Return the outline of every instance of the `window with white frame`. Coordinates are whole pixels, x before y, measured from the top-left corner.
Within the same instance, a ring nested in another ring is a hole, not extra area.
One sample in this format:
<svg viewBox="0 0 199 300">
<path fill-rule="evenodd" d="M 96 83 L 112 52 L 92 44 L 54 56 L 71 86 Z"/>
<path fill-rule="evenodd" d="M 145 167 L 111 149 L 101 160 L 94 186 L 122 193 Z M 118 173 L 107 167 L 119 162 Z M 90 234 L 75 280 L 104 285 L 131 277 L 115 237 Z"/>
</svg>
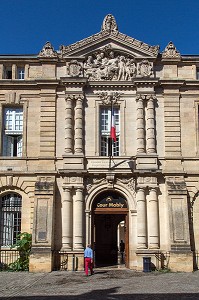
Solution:
<svg viewBox="0 0 199 300">
<path fill-rule="evenodd" d="M 112 110 L 111 107 L 101 107 L 100 110 L 100 155 L 103 156 L 119 156 L 120 144 L 120 117 L 119 108 L 114 106 Z M 111 130 L 111 126 L 112 126 L 115 125 L 116 137 L 116 141 L 113 140 L 110 135 Z M 114 124 L 112 124 L 112 117 L 114 111 Z"/>
<path fill-rule="evenodd" d="M 21 233 L 21 215 L 22 199 L 20 195 L 14 193 L 10 193 L 0 198 L 0 246 L 10 246 L 16 243 L 17 239 L 17 235 Z"/>
<path fill-rule="evenodd" d="M 17 79 L 24 80 L 25 76 L 24 78 L 25 74 L 25 68 L 23 67 L 17 67 Z"/>
<path fill-rule="evenodd" d="M 23 130 L 23 109 L 21 108 L 5 108 L 4 111 L 4 118 L 3 125 L 4 123 L 3 134 L 3 156 L 20 157 L 22 156 L 22 150 Z"/>
</svg>

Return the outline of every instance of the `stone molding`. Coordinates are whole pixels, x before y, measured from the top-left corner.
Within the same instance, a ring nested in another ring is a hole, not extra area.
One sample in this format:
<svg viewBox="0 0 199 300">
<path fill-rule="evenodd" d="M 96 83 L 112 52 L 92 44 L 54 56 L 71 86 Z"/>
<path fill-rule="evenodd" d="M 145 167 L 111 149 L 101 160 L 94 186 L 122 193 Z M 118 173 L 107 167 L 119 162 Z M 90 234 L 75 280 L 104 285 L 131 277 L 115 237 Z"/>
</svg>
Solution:
<svg viewBox="0 0 199 300">
<path fill-rule="evenodd" d="M 68 177 L 64 177 L 64 184 L 63 189 L 67 187 L 68 188 L 70 188 L 72 186 L 77 186 L 79 187 L 84 185 L 82 185 L 83 183 L 83 179 L 84 178 L 75 176 L 72 176 Z"/>
<path fill-rule="evenodd" d="M 38 177 L 36 182 L 35 185 L 35 195 L 40 194 L 46 194 L 44 195 L 49 194 L 47 195 L 52 194 L 52 195 L 54 194 L 54 190 L 55 180 L 53 177 L 49 177 L 43 176 L 45 177 Z"/>
<path fill-rule="evenodd" d="M 137 178 L 137 183 L 141 188 L 143 184 L 146 188 L 148 186 L 149 188 L 150 186 L 154 188 L 155 186 L 156 188 L 158 183 L 157 181 L 157 177 L 149 177 L 141 176 Z"/>
<path fill-rule="evenodd" d="M 107 188 L 111 188 L 114 184 L 117 185 L 122 185 L 130 191 L 135 195 L 135 178 L 117 178 L 115 175 L 115 173 L 108 173 L 106 174 L 106 178 L 104 177 L 99 177 L 87 178 L 86 182 L 86 190 L 89 191 L 94 187 L 101 186 L 99 185 L 106 184 L 107 186 Z"/>
<path fill-rule="evenodd" d="M 1 176 L 0 185 L 0 193 L 7 191 L 5 190 L 10 191 L 10 190 L 14 191 L 15 189 L 16 193 L 22 194 L 20 193 L 22 192 L 26 194 L 31 198 L 34 194 L 35 188 L 35 177 L 31 177 L 31 178 L 28 177 L 26 178 L 13 174 L 10 173 L 9 175 Z"/>
<path fill-rule="evenodd" d="M 166 177 L 166 181 L 168 192 L 169 195 L 176 194 L 187 194 L 187 188 L 186 183 L 183 176 L 175 176 L 171 177 Z"/>
<path fill-rule="evenodd" d="M 135 190 L 135 178 L 124 178 L 120 179 L 122 178 L 117 178 L 117 181 L 116 181 L 118 184 L 121 183 L 126 186 L 127 186 L 129 190 L 134 192 Z"/>
<path fill-rule="evenodd" d="M 100 40 L 104 38 L 112 38 L 112 39 L 123 43 L 129 46 L 134 47 L 140 51 L 145 51 L 151 55 L 157 57 L 157 56 L 159 52 L 159 46 L 151 46 L 147 44 L 133 38 L 116 30 L 114 31 L 109 31 L 103 30 L 93 35 L 75 43 L 68 46 L 61 45 L 60 48 L 60 56 L 64 58 L 65 57 L 75 50 L 77 50 L 83 48 L 83 47 L 99 41 Z"/>
</svg>

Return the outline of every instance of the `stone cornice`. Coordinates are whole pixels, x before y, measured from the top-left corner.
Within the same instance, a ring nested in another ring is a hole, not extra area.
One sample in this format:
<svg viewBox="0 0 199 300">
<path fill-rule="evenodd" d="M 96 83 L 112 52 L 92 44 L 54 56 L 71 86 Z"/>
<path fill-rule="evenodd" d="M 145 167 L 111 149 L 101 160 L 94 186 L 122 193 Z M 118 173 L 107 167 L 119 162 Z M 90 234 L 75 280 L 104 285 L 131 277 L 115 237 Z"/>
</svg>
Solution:
<svg viewBox="0 0 199 300">
<path fill-rule="evenodd" d="M 100 31 L 100 32 L 68 46 L 61 46 L 60 51 L 61 49 L 61 56 L 64 57 L 72 54 L 78 51 L 80 51 L 86 48 L 88 48 L 95 44 L 108 39 L 122 43 L 124 45 L 132 47 L 136 50 L 143 53 L 144 54 L 151 56 L 155 58 L 158 56 L 159 50 L 159 46 L 151 46 L 124 34 L 118 31 L 106 32 L 108 31 Z"/>
<path fill-rule="evenodd" d="M 86 85 L 87 81 L 88 81 L 87 78 L 79 77 L 61 77 L 60 80 L 62 84 L 67 85 L 79 85 L 83 86 Z"/>
<path fill-rule="evenodd" d="M 135 78 L 137 79 L 133 79 L 135 80 L 133 81 L 136 86 L 146 86 L 151 85 L 155 86 L 159 84 L 159 79 L 151 78 Z"/>
<path fill-rule="evenodd" d="M 164 86 L 162 87 L 166 86 L 168 88 L 170 85 L 172 89 L 174 87 L 172 86 L 178 87 L 182 87 L 185 83 L 187 81 L 180 79 L 163 79 L 159 80 L 159 82 L 160 86 Z"/>
<path fill-rule="evenodd" d="M 59 80 L 55 79 L 39 79 L 35 80 L 36 84 L 41 87 L 56 88 L 56 86 L 60 85 L 59 84 Z"/>
<path fill-rule="evenodd" d="M 113 88 L 124 88 L 128 87 L 129 89 L 129 87 L 134 88 L 134 82 L 126 81 L 116 81 L 118 82 L 110 81 L 90 81 L 86 84 L 89 86 L 97 88 L 108 88 L 106 87 Z"/>
<path fill-rule="evenodd" d="M 1 87 L 5 86 L 7 87 L 9 86 L 12 90 L 13 86 L 22 87 L 26 87 L 27 90 L 30 86 L 34 86 L 38 84 L 37 83 L 35 80 L 19 80 L 11 79 L 13 80 L 9 79 L 1 79 L 0 82 Z"/>
</svg>

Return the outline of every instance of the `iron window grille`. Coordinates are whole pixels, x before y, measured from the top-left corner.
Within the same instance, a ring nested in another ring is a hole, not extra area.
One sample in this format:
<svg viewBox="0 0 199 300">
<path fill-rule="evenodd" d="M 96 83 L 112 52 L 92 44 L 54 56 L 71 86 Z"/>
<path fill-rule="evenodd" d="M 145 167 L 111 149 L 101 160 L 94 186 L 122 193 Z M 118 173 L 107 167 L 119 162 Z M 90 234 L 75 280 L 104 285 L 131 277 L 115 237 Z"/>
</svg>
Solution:
<svg viewBox="0 0 199 300">
<path fill-rule="evenodd" d="M 2 197 L 0 203 L 0 218 L 1 222 L 0 231 L 0 245 L 3 246 L 10 246 L 16 243 L 17 239 L 17 235 L 21 233 L 21 214 L 22 200 L 21 196 L 13 193 L 11 193 Z"/>
</svg>

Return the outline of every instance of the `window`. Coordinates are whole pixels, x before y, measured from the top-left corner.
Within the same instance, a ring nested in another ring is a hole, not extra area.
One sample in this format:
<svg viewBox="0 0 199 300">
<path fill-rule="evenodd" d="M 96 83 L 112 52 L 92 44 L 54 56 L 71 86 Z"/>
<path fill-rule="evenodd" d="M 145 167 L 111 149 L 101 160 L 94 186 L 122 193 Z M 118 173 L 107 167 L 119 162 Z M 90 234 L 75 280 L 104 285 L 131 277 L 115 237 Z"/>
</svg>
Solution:
<svg viewBox="0 0 199 300">
<path fill-rule="evenodd" d="M 24 80 L 25 72 L 24 67 L 18 67 L 17 70 L 17 79 Z"/>
<path fill-rule="evenodd" d="M 23 125 L 23 112 L 22 108 L 5 108 L 4 111 L 4 119 L 3 140 L 3 154 L 4 156 L 8 156 L 15 157 L 13 156 L 21 157 L 22 155 L 22 145 Z"/>
<path fill-rule="evenodd" d="M 10 66 L 6 66 L 4 69 L 4 78 L 7 79 L 12 79 L 12 67 Z"/>
<path fill-rule="evenodd" d="M 110 138 L 111 122 L 111 107 L 102 107 L 100 111 L 100 154 L 103 156 L 119 156 L 119 138 L 120 132 L 119 123 L 120 125 L 119 119 L 120 115 L 119 114 L 119 108 L 113 108 L 114 112 L 114 116 L 116 132 L 116 141 Z"/>
<path fill-rule="evenodd" d="M 21 233 L 21 212 L 22 200 L 21 196 L 13 193 L 11 193 L 6 195 L 0 199 L 0 221 L 1 219 L 0 228 L 0 246 L 10 246 L 16 243 L 17 237 L 17 235 Z"/>
</svg>

